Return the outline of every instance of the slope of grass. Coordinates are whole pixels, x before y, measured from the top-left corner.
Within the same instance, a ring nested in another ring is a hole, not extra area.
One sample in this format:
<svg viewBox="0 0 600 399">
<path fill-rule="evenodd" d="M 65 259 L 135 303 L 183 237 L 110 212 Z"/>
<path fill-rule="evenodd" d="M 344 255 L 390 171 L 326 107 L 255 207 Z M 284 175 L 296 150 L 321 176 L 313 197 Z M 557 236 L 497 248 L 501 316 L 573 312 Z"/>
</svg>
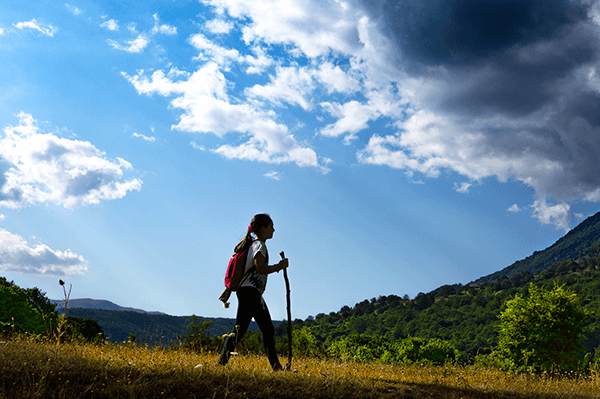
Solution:
<svg viewBox="0 0 600 399">
<path fill-rule="evenodd" d="M 599 375 L 551 379 L 540 376 L 507 374 L 496 370 L 461 366 L 400 366 L 373 364 L 344 363 L 315 359 L 294 359 L 293 370 L 288 372 L 271 372 L 265 356 L 234 356 L 228 367 L 216 366 L 217 354 L 201 354 L 184 351 L 108 344 L 95 346 L 69 343 L 59 345 L 17 338 L 0 340 L 0 398 L 250 398 L 533 398 L 598 398 L 600 394 L 600 379 Z"/>
</svg>

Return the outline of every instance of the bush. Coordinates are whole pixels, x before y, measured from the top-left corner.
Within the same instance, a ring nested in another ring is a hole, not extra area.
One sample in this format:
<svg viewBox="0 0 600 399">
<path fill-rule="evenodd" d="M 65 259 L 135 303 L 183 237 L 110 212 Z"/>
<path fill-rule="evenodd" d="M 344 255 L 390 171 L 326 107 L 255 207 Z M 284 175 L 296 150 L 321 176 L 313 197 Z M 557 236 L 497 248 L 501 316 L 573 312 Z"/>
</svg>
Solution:
<svg viewBox="0 0 600 399">
<path fill-rule="evenodd" d="M 459 357 L 459 353 L 451 343 L 438 339 L 433 339 L 414 337 L 410 337 L 405 339 L 397 341 L 392 345 L 389 352 L 386 356 L 389 362 L 404 364 L 420 363 L 431 364 L 443 364 L 456 361 Z"/>
<path fill-rule="evenodd" d="M 57 324 L 59 316 L 55 309 L 55 305 L 50 302 L 39 289 L 35 288 L 31 289 L 23 289 L 2 277 L 0 280 L 0 332 L 11 333 L 22 333 L 20 332 L 43 335 L 47 334 L 55 328 Z"/>
<path fill-rule="evenodd" d="M 188 326 L 188 330 L 191 331 L 184 335 L 182 346 L 186 348 L 200 353 L 205 352 L 214 352 L 219 351 L 224 339 L 220 336 L 211 338 L 207 330 L 213 322 L 209 321 L 201 321 L 196 315 L 192 315 L 190 324 Z"/>
<path fill-rule="evenodd" d="M 407 364 L 417 363 L 432 364 L 443 364 L 458 360 L 459 353 L 452 344 L 444 340 L 412 337 L 392 342 L 381 336 L 369 336 L 360 334 L 347 337 L 333 343 L 328 349 L 328 354 L 332 357 L 344 360 L 351 360 L 365 363 L 372 362 Z"/>
<path fill-rule="evenodd" d="M 504 361 L 509 368 L 521 371 L 546 372 L 568 372 L 577 370 L 583 358 L 584 348 L 582 344 L 584 331 L 589 314 L 582 308 L 575 293 L 555 283 L 554 288 L 550 290 L 530 284 L 529 289 L 529 297 L 525 298 L 518 294 L 513 298 L 506 301 L 505 308 L 499 317 L 501 321 L 498 344 L 494 351 L 494 356 Z"/>
<path fill-rule="evenodd" d="M 308 357 L 316 357 L 322 354 L 322 350 L 318 344 L 317 340 L 307 327 L 303 327 L 299 329 L 294 329 L 292 332 L 292 351 L 295 356 Z"/>
<path fill-rule="evenodd" d="M 330 345 L 327 351 L 330 357 L 346 361 L 350 360 L 365 363 L 379 360 L 389 348 L 390 344 L 389 340 L 381 336 L 370 336 L 362 334 L 355 334 L 334 342 Z"/>
</svg>

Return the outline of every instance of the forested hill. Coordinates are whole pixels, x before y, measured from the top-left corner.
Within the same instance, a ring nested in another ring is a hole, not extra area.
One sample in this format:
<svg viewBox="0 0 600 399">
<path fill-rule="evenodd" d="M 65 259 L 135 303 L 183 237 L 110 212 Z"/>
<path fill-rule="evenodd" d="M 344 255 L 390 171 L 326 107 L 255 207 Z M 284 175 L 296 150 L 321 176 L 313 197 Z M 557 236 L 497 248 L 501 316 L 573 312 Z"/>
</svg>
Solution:
<svg viewBox="0 0 600 399">
<path fill-rule="evenodd" d="M 338 312 L 332 312 L 328 315 L 320 314 L 304 321 L 294 320 L 295 328 L 307 327 L 322 344 L 353 334 L 380 335 L 392 341 L 409 337 L 437 338 L 449 341 L 462 352 L 465 360 L 473 357 L 478 353 L 484 354 L 497 345 L 499 318 L 504 302 L 518 293 L 526 297 L 530 282 L 552 288 L 555 282 L 577 293 L 580 301 L 586 309 L 595 312 L 584 341 L 587 351 L 593 353 L 600 343 L 600 257 L 592 257 L 576 261 L 561 262 L 535 275 L 526 271 L 509 277 L 503 276 L 496 281 L 477 285 L 449 285 L 441 287 L 427 294 L 421 293 L 413 300 L 392 295 L 375 298 L 358 303 L 352 308 L 345 306 Z M 285 336 L 285 322 L 276 328 L 278 336 Z"/>
<path fill-rule="evenodd" d="M 392 340 L 409 337 L 439 338 L 450 341 L 467 359 L 479 353 L 488 353 L 497 343 L 498 317 L 505 301 L 518 293 L 527 297 L 529 284 L 543 285 L 550 288 L 556 283 L 563 285 L 577 293 L 583 306 L 595 314 L 584 342 L 587 351 L 593 353 L 600 343 L 600 252 L 600 213 L 586 220 L 546 250 L 538 252 L 500 272 L 466 285 L 459 284 L 443 286 L 429 293 L 420 293 L 413 299 L 391 295 L 365 300 L 351 307 L 345 306 L 339 311 L 294 321 L 295 328 L 307 327 L 322 344 L 352 334 L 380 335 Z M 277 336 L 285 336 L 285 327 L 282 323 L 277 329 Z"/>
<path fill-rule="evenodd" d="M 527 271 L 534 274 L 540 272 L 557 263 L 562 261 L 579 259 L 585 256 L 595 256 L 600 254 L 600 212 L 585 220 L 551 246 L 543 251 L 537 251 L 525 259 L 520 260 L 505 268 L 490 275 L 479 278 L 473 283 L 480 284 L 496 280 L 502 276 L 509 277 L 522 272 Z"/>
</svg>

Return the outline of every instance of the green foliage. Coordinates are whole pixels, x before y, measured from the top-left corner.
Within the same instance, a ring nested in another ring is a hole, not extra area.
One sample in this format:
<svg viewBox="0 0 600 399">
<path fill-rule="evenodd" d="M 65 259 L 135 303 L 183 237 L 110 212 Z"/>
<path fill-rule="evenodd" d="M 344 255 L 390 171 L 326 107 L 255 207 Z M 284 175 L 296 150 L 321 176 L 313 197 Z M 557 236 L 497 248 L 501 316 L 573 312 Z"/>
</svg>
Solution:
<svg viewBox="0 0 600 399">
<path fill-rule="evenodd" d="M 585 351 L 582 344 L 583 336 L 589 314 L 580 305 L 577 294 L 555 283 L 553 290 L 547 290 L 543 287 L 538 287 L 532 283 L 529 287 L 529 297 L 525 298 L 518 294 L 506 302 L 505 308 L 500 316 L 501 321 L 499 342 L 495 352 L 498 357 L 507 361 L 511 368 L 537 372 L 551 372 L 555 371 L 564 372 L 575 371 L 580 365 Z"/>
<path fill-rule="evenodd" d="M 315 337 L 308 328 L 304 327 L 297 329 L 293 329 L 292 334 L 292 350 L 294 355 L 304 357 L 317 357 L 323 354 L 323 350 Z"/>
<path fill-rule="evenodd" d="M 63 326 L 65 333 L 66 339 L 72 341 L 91 343 L 100 343 L 104 342 L 106 338 L 101 326 L 96 321 L 89 318 L 85 319 L 72 316 L 66 316 L 65 322 Z"/>
<path fill-rule="evenodd" d="M 449 342 L 438 339 L 411 337 L 393 342 L 383 337 L 359 334 L 346 337 L 332 343 L 327 350 L 330 357 L 340 359 L 345 361 L 350 360 L 363 363 L 378 362 L 385 363 L 408 364 L 418 363 L 427 364 L 443 364 L 456 361 L 460 354 Z"/>
<path fill-rule="evenodd" d="M 384 355 L 386 362 L 390 362 L 402 364 L 423 363 L 440 365 L 455 361 L 459 359 L 459 353 L 450 342 L 437 339 L 429 339 L 414 337 L 410 337 L 405 339 L 394 342 L 391 347 L 388 354 Z"/>
<path fill-rule="evenodd" d="M 43 335 L 49 333 L 57 324 L 59 316 L 55 310 L 55 306 L 45 297 L 43 292 L 36 288 L 30 289 L 23 289 L 19 287 L 12 282 L 8 282 L 4 277 L 0 277 L 0 331 L 7 332 L 20 332 Z"/>
<path fill-rule="evenodd" d="M 345 361 L 350 360 L 365 363 L 373 362 L 381 359 L 385 352 L 389 350 L 391 344 L 388 339 L 381 336 L 372 336 L 361 334 L 355 334 L 343 338 L 332 343 L 327 350 L 330 357 L 340 359 Z"/>
<path fill-rule="evenodd" d="M 189 332 L 184 335 L 182 345 L 184 347 L 200 353 L 205 351 L 212 352 L 218 351 L 223 342 L 222 337 L 211 337 L 207 331 L 208 328 L 212 325 L 212 321 L 205 321 L 192 314 L 190 323 L 187 328 Z"/>
</svg>

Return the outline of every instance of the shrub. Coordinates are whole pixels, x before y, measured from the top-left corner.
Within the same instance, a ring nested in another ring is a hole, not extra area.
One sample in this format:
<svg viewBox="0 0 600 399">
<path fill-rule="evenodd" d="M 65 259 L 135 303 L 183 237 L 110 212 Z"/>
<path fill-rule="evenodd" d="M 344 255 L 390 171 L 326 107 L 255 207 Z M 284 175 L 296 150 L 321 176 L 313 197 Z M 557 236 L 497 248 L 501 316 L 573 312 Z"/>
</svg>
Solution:
<svg viewBox="0 0 600 399">
<path fill-rule="evenodd" d="M 410 337 L 405 339 L 392 342 L 381 336 L 369 336 L 361 334 L 347 337 L 333 343 L 328 349 L 328 354 L 332 357 L 344 360 L 351 360 L 365 363 L 372 362 L 407 364 L 417 363 L 434 364 L 443 364 L 454 361 L 459 357 L 459 353 L 451 343 L 438 339 Z"/>
<path fill-rule="evenodd" d="M 402 340 L 396 341 L 391 347 L 388 354 L 386 354 L 386 360 L 390 359 L 387 361 L 402 364 L 423 363 L 430 364 L 443 364 L 456 361 L 459 357 L 459 353 L 452 344 L 447 341 L 436 339 L 413 337 L 409 337 Z"/>
<path fill-rule="evenodd" d="M 555 281 L 554 288 L 550 290 L 530 284 L 529 289 L 529 297 L 525 298 L 518 294 L 513 298 L 506 301 L 505 308 L 499 317 L 501 321 L 499 333 L 499 342 L 494 351 L 495 356 L 506 361 L 509 367 L 520 371 L 547 372 L 567 372 L 577 370 L 585 350 L 582 344 L 584 332 L 589 315 L 581 306 L 575 293 L 560 286 Z"/>
<path fill-rule="evenodd" d="M 293 354 L 297 356 L 310 357 L 316 357 L 322 354 L 322 352 L 318 344 L 317 340 L 307 327 L 303 327 L 299 329 L 294 329 L 292 333 L 292 346 Z"/>
<path fill-rule="evenodd" d="M 222 337 L 211 337 L 207 331 L 207 330 L 211 325 L 213 321 L 201 321 L 196 315 L 192 315 L 190 324 L 188 326 L 189 332 L 183 336 L 183 347 L 200 353 L 205 352 L 211 352 L 218 351 L 223 342 Z"/>
<path fill-rule="evenodd" d="M 22 332 L 34 334 L 47 334 L 56 326 L 59 316 L 55 309 L 55 305 L 50 302 L 39 289 L 35 288 L 31 289 L 23 289 L 2 277 L 0 280 L 0 330 L 7 333 L 18 332 Z"/>
</svg>

